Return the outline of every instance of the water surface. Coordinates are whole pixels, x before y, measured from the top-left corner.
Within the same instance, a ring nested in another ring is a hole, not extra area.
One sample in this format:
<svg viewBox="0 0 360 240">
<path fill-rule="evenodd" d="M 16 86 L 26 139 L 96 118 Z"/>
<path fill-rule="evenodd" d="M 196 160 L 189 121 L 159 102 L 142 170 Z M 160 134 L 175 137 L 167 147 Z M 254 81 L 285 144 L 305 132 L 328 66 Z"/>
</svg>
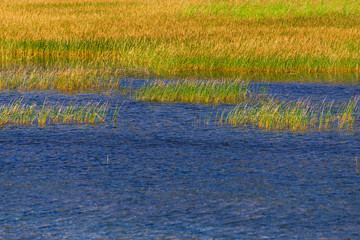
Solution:
<svg viewBox="0 0 360 240">
<path fill-rule="evenodd" d="M 0 104 L 21 97 L 30 102 L 68 103 L 86 101 L 108 101 L 112 110 L 118 104 L 122 105 L 117 122 L 100 125 L 51 125 L 43 127 L 33 126 L 9 126 L 0 128 L 0 239 L 170 239 L 333 239 L 360 239 L 360 175 L 356 172 L 355 159 L 360 156 L 360 132 L 339 132 L 335 130 L 322 132 L 295 133 L 281 132 L 265 132 L 257 129 L 226 126 L 220 126 L 212 122 L 204 124 L 206 118 L 224 107 L 199 104 L 171 103 L 146 103 L 115 95 L 90 94 L 66 95 L 48 92 L 18 93 L 5 93 L 0 94 Z M 278 96 L 286 98 L 309 97 L 322 101 L 324 97 L 345 100 L 359 93 L 359 86 L 329 86 L 317 84 L 273 84 L 268 88 Z"/>
</svg>

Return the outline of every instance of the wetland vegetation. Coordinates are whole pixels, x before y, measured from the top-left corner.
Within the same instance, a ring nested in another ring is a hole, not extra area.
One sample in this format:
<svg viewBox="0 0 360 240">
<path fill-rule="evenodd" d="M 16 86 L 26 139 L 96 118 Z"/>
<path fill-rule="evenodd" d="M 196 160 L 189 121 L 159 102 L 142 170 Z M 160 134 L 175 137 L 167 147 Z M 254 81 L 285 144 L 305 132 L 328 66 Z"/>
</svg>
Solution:
<svg viewBox="0 0 360 240">
<path fill-rule="evenodd" d="M 316 129 L 320 131 L 337 128 L 339 130 L 352 130 L 356 119 L 359 117 L 358 96 L 346 102 L 334 105 L 334 102 L 329 103 L 324 100 L 322 103 L 315 103 L 310 100 L 291 102 L 281 101 L 268 95 L 264 86 L 262 90 L 254 89 L 249 82 L 240 81 L 196 81 L 192 80 L 180 81 L 166 81 L 158 80 L 146 84 L 135 91 L 134 98 L 137 100 L 159 102 L 180 102 L 195 103 L 218 104 L 238 104 L 235 108 L 230 111 L 224 110 L 220 115 L 219 124 L 230 124 L 234 126 L 245 126 L 252 125 L 268 131 L 275 130 L 303 131 Z"/>
<path fill-rule="evenodd" d="M 191 76 L 196 73 L 224 75 L 228 74 L 261 73 L 359 73 L 360 51 L 360 1 L 332 0 L 325 1 L 315 0 L 302 0 L 288 1 L 278 0 L 254 1 L 242 0 L 226 1 L 204 0 L 185 0 L 181 1 L 161 0 L 140 1 L 128 0 L 64 0 L 0 1 L 0 61 L 2 66 L 37 63 L 44 65 L 87 66 L 100 68 L 129 69 L 145 73 L 151 73 L 163 78 L 174 77 L 181 75 Z"/>
<path fill-rule="evenodd" d="M 249 124 L 265 130 L 283 130 L 300 131 L 316 129 L 320 131 L 334 128 L 351 130 L 355 120 L 359 115 L 357 107 L 358 98 L 352 99 L 342 105 L 335 107 L 333 103 L 327 103 L 315 104 L 308 100 L 304 101 L 290 102 L 282 102 L 272 98 L 255 104 L 240 104 L 230 111 L 223 113 L 220 119 L 220 123 L 226 123 L 235 126 L 245 126 Z"/>
<path fill-rule="evenodd" d="M 59 104 L 57 105 L 48 105 L 45 101 L 42 105 L 23 103 L 23 99 L 19 99 L 9 104 L 4 104 L 0 105 L 0 126 L 9 125 L 31 125 L 35 124 L 42 126 L 49 124 L 69 124 L 73 123 L 82 124 L 93 124 L 106 122 L 105 121 L 107 114 L 107 103 L 93 103 L 64 105 Z M 116 119 L 117 115 L 117 111 L 116 109 L 113 119 Z"/>
<path fill-rule="evenodd" d="M 0 70 L 0 90 L 15 90 L 22 91 L 45 90 L 53 90 L 68 93 L 72 93 L 80 91 L 86 91 L 109 92 L 114 91 L 125 94 L 126 89 L 119 86 L 118 76 L 123 74 L 115 70 L 114 71 L 102 69 L 103 70 L 96 69 L 74 68 L 59 68 L 27 67 L 21 67 L 4 69 Z"/>
<path fill-rule="evenodd" d="M 147 84 L 142 87 L 136 92 L 135 99 L 143 101 L 175 102 L 201 103 L 212 104 L 237 103 L 251 100 L 253 96 L 249 87 L 249 82 L 239 81 L 201 81 L 189 80 L 173 82 L 158 80 L 159 81 L 154 81 Z"/>
<path fill-rule="evenodd" d="M 254 124 L 265 129 L 306 129 L 318 125 L 319 129 L 338 123 L 338 126 L 347 126 L 355 121 L 357 109 L 355 103 L 351 117 L 346 118 L 341 112 L 333 113 L 333 108 L 308 101 L 294 103 L 268 99 L 265 93 L 251 93 L 247 79 L 251 76 L 285 74 L 289 75 L 320 74 L 338 75 L 359 73 L 360 53 L 360 3 L 356 1 L 335 0 L 257 1 L 238 0 L 232 1 L 197 0 L 172 1 L 168 0 L 137 1 L 131 0 L 64 0 L 22 0 L 18 1 L 0 1 L 0 89 L 13 91 L 52 90 L 68 93 L 91 91 L 129 95 L 140 101 L 179 102 L 217 104 L 240 104 L 222 120 L 233 125 Z M 239 76 L 243 81 L 232 81 L 202 81 L 190 79 L 175 83 L 162 80 L 157 80 L 136 89 L 122 87 L 118 79 L 140 75 L 159 79 L 201 76 Z M 324 81 L 335 81 L 332 77 Z M 275 78 L 265 78 L 270 81 Z"/>
</svg>

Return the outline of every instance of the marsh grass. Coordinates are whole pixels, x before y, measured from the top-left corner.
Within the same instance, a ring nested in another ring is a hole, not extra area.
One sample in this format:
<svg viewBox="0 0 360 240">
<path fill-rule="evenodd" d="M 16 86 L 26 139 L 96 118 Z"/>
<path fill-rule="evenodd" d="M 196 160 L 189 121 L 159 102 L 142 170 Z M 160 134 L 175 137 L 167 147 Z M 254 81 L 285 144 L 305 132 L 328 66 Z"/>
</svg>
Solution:
<svg viewBox="0 0 360 240">
<path fill-rule="evenodd" d="M 359 110 L 357 106 L 359 99 L 358 97 L 350 100 L 345 104 L 335 107 L 333 103 L 326 103 L 325 101 L 320 104 L 313 104 L 310 100 L 293 102 L 281 102 L 275 99 L 271 99 L 251 105 L 247 103 L 240 104 L 232 110 L 228 112 L 223 112 L 220 118 L 220 124 L 230 124 L 234 126 L 243 126 L 252 125 L 268 131 L 275 130 L 282 130 L 299 131 L 314 130 L 318 129 L 320 131 L 335 128 L 341 130 L 345 129 L 349 130 L 353 128 L 354 122 L 358 118 Z"/>
<path fill-rule="evenodd" d="M 274 0 L 257 1 L 239 0 L 234 1 L 188 0 L 181 1 L 165 0 L 136 1 L 130 0 L 65 0 L 22 0 L 18 1 L 0 1 L 0 64 L 2 68 L 15 65 L 30 64 L 61 66 L 100 68 L 133 68 L 162 77 L 176 77 L 197 72 L 226 74 L 231 73 L 341 73 L 360 72 L 360 5 L 358 1 L 336 0 L 323 1 L 319 0 L 302 1 Z"/>
<path fill-rule="evenodd" d="M 355 97 L 355 98 L 351 100 L 347 103 L 343 104 L 343 106 L 341 107 L 337 117 L 338 128 L 352 128 L 353 124 L 354 126 L 354 122 L 359 116 L 359 111 L 358 107 L 359 97 Z"/>
<path fill-rule="evenodd" d="M 183 4 L 182 13 L 188 16 L 221 16 L 230 18 L 251 19 L 283 18 L 291 16 L 293 17 L 316 16 L 323 16 L 334 15 L 339 17 L 344 16 L 348 16 L 359 12 L 360 2 L 356 1 L 330 0 L 324 1 L 318 0 L 302 1 L 304 0 L 281 1 L 268 1 L 270 0 L 261 1 L 235 0 L 237 1 L 215 0 L 208 0 L 206 1 L 198 0 L 192 1 L 184 1 Z"/>
<path fill-rule="evenodd" d="M 168 81 L 158 80 L 149 83 L 137 90 L 134 96 L 135 100 L 162 102 L 182 102 L 195 103 L 218 104 L 238 104 L 235 108 L 230 111 L 223 111 L 219 118 L 219 124 L 230 124 L 234 126 L 243 126 L 252 125 L 269 131 L 276 130 L 304 131 L 317 129 L 318 131 L 330 129 L 349 130 L 353 128 L 355 121 L 358 117 L 359 111 L 358 104 L 359 98 L 356 97 L 343 104 L 334 104 L 334 102 L 330 102 L 315 103 L 310 100 L 306 100 L 294 102 L 281 101 L 273 97 L 269 97 L 265 88 L 261 90 L 253 91 L 249 82 L 229 81 L 196 81 L 192 80 L 180 81 Z M 207 116 L 205 120 L 206 123 L 210 122 L 211 117 Z"/>
<path fill-rule="evenodd" d="M 130 95 L 140 101 L 185 102 L 216 104 L 226 103 L 239 104 L 235 109 L 222 115 L 221 122 L 237 126 L 250 124 L 267 130 L 288 129 L 295 131 L 308 129 L 351 128 L 357 116 L 357 98 L 341 106 L 327 103 L 315 104 L 309 101 L 282 102 L 254 92 L 249 87 L 249 83 L 192 81 L 174 82 L 156 81 L 134 91 L 121 87 L 118 79 L 129 73 L 167 78 L 213 76 L 219 79 L 247 74 L 254 80 L 253 74 L 259 76 L 277 74 L 285 74 L 286 78 L 276 76 L 267 80 L 273 81 L 281 78 L 285 81 L 291 81 L 292 76 L 316 75 L 320 74 L 331 75 L 321 81 L 343 81 L 343 74 L 349 74 L 351 81 L 358 81 L 360 57 L 360 2 L 344 0 L 268 0 L 260 1 L 238 0 L 231 1 L 219 0 L 151 0 L 145 1 L 123 0 L 34 0 L 0 1 L 0 90 L 52 90 L 70 93 L 85 91 L 113 92 Z M 2 105 L 0 115 L 2 124 L 38 124 L 83 122 L 90 123 L 102 122 L 101 106 L 68 106 L 28 105 L 16 102 L 9 105 Z M 116 106 L 112 119 L 116 121 L 119 110 Z M 338 77 L 334 80 L 335 73 Z"/>
<path fill-rule="evenodd" d="M 168 81 L 158 80 L 149 83 L 140 88 L 135 95 L 135 100 L 162 102 L 177 102 L 200 103 L 212 104 L 237 103 L 247 101 L 255 97 L 250 90 L 249 82 L 237 81 L 199 81 L 194 80 L 176 81 Z"/>
<path fill-rule="evenodd" d="M 66 106 L 60 105 L 49 105 L 45 102 L 41 105 L 23 103 L 22 98 L 9 104 L 4 104 L 0 105 L 0 126 L 9 125 L 31 125 L 35 124 L 42 126 L 49 124 L 69 124 L 73 123 L 80 124 L 91 124 L 104 123 L 107 115 L 108 104 L 104 103 L 89 103 L 81 105 L 75 104 Z"/>
<path fill-rule="evenodd" d="M 17 68 L 0 69 L 0 90 L 17 90 L 21 91 L 42 90 L 54 90 L 64 92 L 89 91 L 113 92 L 126 94 L 126 89 L 119 85 L 120 80 L 118 78 L 122 76 L 122 72 L 103 69 L 65 68 L 46 68 L 46 69 L 38 67 L 21 67 Z"/>
</svg>

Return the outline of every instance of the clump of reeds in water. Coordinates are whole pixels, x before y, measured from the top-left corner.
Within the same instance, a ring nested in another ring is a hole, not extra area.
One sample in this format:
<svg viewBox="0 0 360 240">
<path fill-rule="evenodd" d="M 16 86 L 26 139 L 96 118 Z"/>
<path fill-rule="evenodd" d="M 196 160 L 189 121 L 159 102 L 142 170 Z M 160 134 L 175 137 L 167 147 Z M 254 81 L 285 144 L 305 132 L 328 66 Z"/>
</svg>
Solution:
<svg viewBox="0 0 360 240">
<path fill-rule="evenodd" d="M 229 112 L 222 114 L 220 121 L 221 124 L 225 123 L 235 126 L 241 126 L 252 125 L 269 131 L 274 130 L 279 130 L 302 131 L 313 129 L 324 130 L 333 128 L 344 129 L 352 129 L 355 120 L 358 116 L 358 110 L 357 105 L 359 98 L 357 97 L 340 106 L 335 107 L 333 103 L 326 103 L 325 101 L 320 104 L 313 104 L 310 100 L 293 102 L 283 102 L 273 99 L 257 103 L 252 105 L 247 103 L 240 104 Z"/>
<path fill-rule="evenodd" d="M 122 74 L 115 70 L 97 69 L 87 69 L 79 67 L 77 68 L 51 68 L 45 69 L 38 67 L 22 67 L 20 68 L 2 69 L 0 72 L 0 90 L 53 90 L 65 92 L 84 91 L 90 90 L 103 91 L 107 91 L 120 90 L 124 93 L 125 89 L 119 86 L 119 81 L 115 78 Z"/>
<path fill-rule="evenodd" d="M 249 82 L 231 81 L 202 81 L 196 80 L 174 81 L 168 82 L 159 80 L 147 84 L 139 89 L 135 97 L 135 99 L 143 101 L 172 102 L 204 103 L 211 104 L 234 103 L 240 103 L 253 97 L 249 88 Z"/>
<path fill-rule="evenodd" d="M 108 106 L 106 103 L 88 103 L 84 105 L 73 104 L 68 106 L 56 105 L 48 105 L 44 102 L 42 105 L 22 103 L 22 100 L 18 100 L 12 103 L 0 105 L 0 126 L 9 125 L 28 125 L 37 124 L 41 126 L 48 124 L 67 124 L 74 123 L 83 124 L 85 123 L 90 124 L 103 123 L 106 117 Z"/>
</svg>

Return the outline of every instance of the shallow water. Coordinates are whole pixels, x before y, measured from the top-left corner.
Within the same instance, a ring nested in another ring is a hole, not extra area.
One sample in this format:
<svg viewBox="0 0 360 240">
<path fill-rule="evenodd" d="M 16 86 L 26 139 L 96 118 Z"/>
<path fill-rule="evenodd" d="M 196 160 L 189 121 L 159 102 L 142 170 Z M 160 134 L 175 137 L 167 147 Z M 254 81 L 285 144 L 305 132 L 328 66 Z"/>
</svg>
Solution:
<svg viewBox="0 0 360 240">
<path fill-rule="evenodd" d="M 169 104 L 137 102 L 130 99 L 114 95 L 89 94 L 67 95 L 45 92 L 27 93 L 1 93 L 0 104 L 21 97 L 28 101 L 59 103 L 90 101 L 106 101 L 113 109 L 117 104 L 122 105 L 117 122 L 101 125 L 51 125 L 44 127 L 7 126 L 0 129 L 0 239 L 165 239 L 259 239 L 263 238 L 278 239 L 360 239 L 360 175 L 356 170 L 355 159 L 360 156 L 360 133 L 356 131 L 351 133 L 334 131 L 301 133 L 271 132 L 203 123 L 205 119 L 223 106 L 177 103 Z M 278 96 L 286 98 L 309 97 L 321 100 L 327 96 L 345 100 L 359 93 L 359 87 L 353 86 L 336 86 L 288 84 L 275 84 L 268 87 Z"/>
</svg>

